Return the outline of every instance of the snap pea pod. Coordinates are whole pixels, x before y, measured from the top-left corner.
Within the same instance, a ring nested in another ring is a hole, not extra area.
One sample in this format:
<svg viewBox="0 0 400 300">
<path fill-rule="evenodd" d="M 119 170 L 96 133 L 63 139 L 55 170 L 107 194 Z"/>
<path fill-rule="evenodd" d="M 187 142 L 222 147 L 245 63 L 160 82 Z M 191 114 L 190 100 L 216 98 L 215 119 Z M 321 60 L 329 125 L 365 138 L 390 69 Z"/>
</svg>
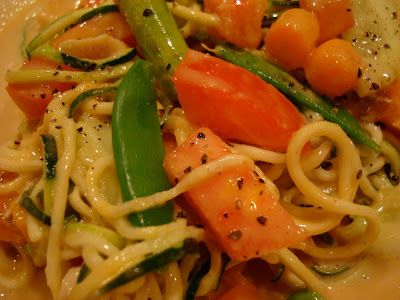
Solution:
<svg viewBox="0 0 400 300">
<path fill-rule="evenodd" d="M 215 53 L 218 57 L 244 68 L 255 74 L 268 83 L 274 86 L 290 100 L 295 104 L 306 107 L 321 114 L 326 120 L 338 124 L 351 137 L 367 146 L 376 152 L 380 151 L 380 146 L 374 142 L 370 136 L 365 132 L 355 118 L 349 114 L 346 110 L 339 106 L 333 105 L 329 99 L 318 94 L 298 81 L 288 73 L 268 62 L 264 58 L 252 54 L 246 51 L 237 49 L 228 45 L 218 45 L 215 49 Z"/>
<path fill-rule="evenodd" d="M 177 101 L 176 91 L 171 78 L 177 66 L 187 51 L 188 47 L 179 30 L 164 0 L 120 0 L 118 4 L 121 12 L 125 17 L 134 33 L 138 43 L 144 56 L 152 65 L 154 75 L 163 93 L 173 102 Z"/>
<path fill-rule="evenodd" d="M 165 152 L 159 122 L 156 104 L 156 95 L 150 62 L 139 59 L 134 64 L 122 81 L 115 95 L 112 118 L 113 122 L 112 131 L 112 140 L 116 167 L 121 189 L 123 200 L 127 201 L 139 197 L 147 196 L 170 188 L 170 184 L 163 167 Z M 161 225 L 173 221 L 173 203 L 170 201 L 165 204 L 145 211 L 129 215 L 129 219 L 132 225 L 139 226 Z"/>
</svg>

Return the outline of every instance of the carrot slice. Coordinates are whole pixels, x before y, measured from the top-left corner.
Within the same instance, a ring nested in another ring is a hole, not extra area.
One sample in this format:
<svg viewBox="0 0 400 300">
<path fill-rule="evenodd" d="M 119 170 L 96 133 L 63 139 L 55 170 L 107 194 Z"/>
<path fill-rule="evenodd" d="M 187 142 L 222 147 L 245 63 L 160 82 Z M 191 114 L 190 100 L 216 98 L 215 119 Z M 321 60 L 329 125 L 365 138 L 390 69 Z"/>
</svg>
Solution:
<svg viewBox="0 0 400 300">
<path fill-rule="evenodd" d="M 238 165 L 238 166 L 220 173 L 188 191 L 185 195 L 186 200 L 203 221 L 205 226 L 214 236 L 223 250 L 233 259 L 240 260 L 245 260 L 267 254 L 285 247 L 297 244 L 309 237 L 308 233 L 294 223 L 293 219 L 281 206 L 268 190 L 263 182 L 253 170 L 248 165 Z M 175 183 L 180 181 L 189 172 L 205 163 L 212 161 L 230 153 L 229 147 L 208 128 L 200 128 L 174 151 L 167 155 L 164 166 L 171 182 Z"/>
</svg>

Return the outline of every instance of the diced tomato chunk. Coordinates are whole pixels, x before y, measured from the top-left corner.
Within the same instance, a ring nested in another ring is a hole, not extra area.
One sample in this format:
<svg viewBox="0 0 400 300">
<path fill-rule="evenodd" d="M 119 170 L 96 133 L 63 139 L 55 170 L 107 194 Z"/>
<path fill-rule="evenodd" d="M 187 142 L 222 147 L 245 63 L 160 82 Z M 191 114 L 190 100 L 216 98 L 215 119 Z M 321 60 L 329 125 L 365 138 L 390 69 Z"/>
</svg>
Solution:
<svg viewBox="0 0 400 300">
<path fill-rule="evenodd" d="M 233 168 L 222 172 L 212 177 L 185 193 L 185 197 L 193 209 L 202 219 L 206 227 L 214 236 L 223 250 L 234 260 L 245 260 L 267 254 L 285 247 L 297 244 L 309 237 L 308 233 L 295 224 L 294 220 L 281 206 L 268 190 L 263 182 L 249 166 L 241 164 Z M 178 182 L 192 170 L 206 163 L 217 159 L 231 152 L 229 147 L 217 136 L 207 128 L 200 128 L 174 151 L 167 155 L 164 164 L 167 173 L 172 183 Z"/>
<path fill-rule="evenodd" d="M 248 48 L 256 48 L 259 46 L 262 36 L 261 24 L 267 4 L 267 0 L 204 0 L 204 11 L 208 13 L 219 15 L 220 21 L 217 27 L 210 30 L 211 33 L 239 47 Z"/>
<path fill-rule="evenodd" d="M 58 92 L 63 92 L 70 89 L 77 84 L 73 83 L 68 83 L 47 81 L 45 82 L 34 82 L 12 83 L 8 84 L 6 90 L 15 103 L 24 113 L 28 119 L 38 119 L 42 117 L 49 103 L 53 99 L 53 95 Z M 21 70 L 77 70 L 47 58 L 37 56 L 39 57 L 34 57 L 30 60 L 26 60 Z"/>
<path fill-rule="evenodd" d="M 247 70 L 215 57 L 189 49 L 183 59 L 176 69 L 173 79 L 180 102 L 188 120 L 197 125 L 207 127 L 223 139 L 241 142 L 277 151 L 285 152 L 293 133 L 306 124 L 307 120 L 287 98 L 274 87 Z"/>
</svg>

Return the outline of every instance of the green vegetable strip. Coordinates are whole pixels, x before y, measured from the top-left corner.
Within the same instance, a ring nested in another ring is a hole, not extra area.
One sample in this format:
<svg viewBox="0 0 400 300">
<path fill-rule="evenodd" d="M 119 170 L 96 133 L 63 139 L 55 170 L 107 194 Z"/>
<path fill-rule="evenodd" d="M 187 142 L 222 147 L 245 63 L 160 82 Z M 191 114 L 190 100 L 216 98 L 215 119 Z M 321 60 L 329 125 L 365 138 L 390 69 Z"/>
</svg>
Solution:
<svg viewBox="0 0 400 300">
<path fill-rule="evenodd" d="M 53 201 L 54 191 L 55 186 L 54 186 L 56 174 L 56 164 L 58 159 L 57 155 L 57 151 L 56 142 L 52 135 L 47 134 L 41 136 L 43 144 L 44 158 L 45 162 L 44 175 L 45 182 L 44 193 L 44 212 L 49 215 L 51 215 L 53 205 Z"/>
<path fill-rule="evenodd" d="M 115 86 L 109 86 L 111 87 L 107 87 L 89 90 L 84 92 L 74 99 L 72 103 L 71 102 L 69 117 L 74 117 L 76 109 L 77 109 L 84 100 L 93 97 L 110 93 L 116 91 L 117 87 Z"/>
<path fill-rule="evenodd" d="M 191 239 L 186 239 L 179 244 L 174 247 L 168 249 L 158 254 L 151 256 L 142 262 L 134 266 L 103 287 L 98 291 L 101 293 L 105 293 L 114 289 L 149 272 L 156 270 L 161 266 L 163 266 L 180 259 L 184 257 L 188 253 L 193 252 L 193 246 L 195 245 L 195 241 Z"/>
<path fill-rule="evenodd" d="M 121 10 L 131 27 L 146 59 L 151 62 L 154 75 L 164 94 L 174 103 L 177 99 L 176 92 L 171 77 L 174 72 L 176 67 L 184 56 L 188 48 L 164 0 L 121 0 L 119 4 Z"/>
<path fill-rule="evenodd" d="M 133 59 L 136 55 L 136 48 L 129 48 L 121 50 L 119 53 L 113 56 L 103 59 L 96 60 L 84 59 L 79 58 L 66 54 L 54 49 L 48 42 L 35 50 L 31 52 L 31 57 L 40 56 L 44 56 L 56 61 L 74 68 L 81 69 L 85 71 L 92 71 L 96 69 L 103 69 L 107 66 L 114 66 L 125 63 Z"/>
<path fill-rule="evenodd" d="M 46 214 L 41 210 L 37 207 L 30 197 L 23 197 L 21 201 L 21 206 L 25 208 L 31 215 L 42 223 L 46 225 L 51 225 L 51 220 L 50 216 Z"/>
<path fill-rule="evenodd" d="M 207 274 L 210 268 L 211 263 L 210 259 L 205 262 L 193 276 L 193 277 L 189 285 L 185 296 L 185 300 L 194 300 L 199 287 L 200 282 L 203 277 Z"/>
<path fill-rule="evenodd" d="M 114 155 L 118 176 L 124 201 L 152 194 L 170 188 L 170 184 L 164 169 L 163 164 L 165 153 L 159 122 L 156 104 L 156 95 L 150 63 L 142 60 L 137 60 L 121 82 L 114 99 L 112 136 Z M 170 200 L 164 205 L 138 213 L 130 214 L 129 219 L 133 226 L 140 226 L 160 225 L 173 221 L 173 204 Z"/>
<path fill-rule="evenodd" d="M 328 98 L 324 98 L 300 83 L 291 75 L 265 60 L 264 58 L 253 55 L 245 51 L 239 50 L 230 46 L 224 46 L 220 45 L 215 48 L 215 54 L 219 57 L 223 59 L 246 69 L 258 76 L 268 83 L 272 85 L 289 98 L 294 104 L 303 106 L 321 114 L 326 120 L 340 125 L 345 132 L 351 137 L 367 146 L 373 150 L 379 152 L 380 148 L 362 128 L 355 118 L 350 115 L 346 110 L 339 106 L 334 106 Z"/>
<path fill-rule="evenodd" d="M 119 10 L 116 5 L 104 5 L 104 2 L 103 5 L 97 8 L 84 8 L 62 16 L 53 21 L 52 23 L 43 30 L 30 42 L 26 48 L 26 53 L 29 59 L 33 51 L 54 37 L 61 32 L 70 27 L 83 22 L 94 17 L 94 16 L 102 14 Z M 106 3 L 110 3 L 110 1 L 106 1 Z"/>
<path fill-rule="evenodd" d="M 7 71 L 6 74 L 5 79 L 8 83 L 25 82 L 41 82 L 45 81 L 68 82 L 73 82 L 77 83 L 82 82 L 95 81 L 99 83 L 108 82 L 119 79 L 125 75 L 129 68 L 134 64 L 131 62 L 127 62 L 127 63 L 107 68 L 103 70 L 95 70 L 90 72 L 72 71 L 43 70 L 34 70 L 12 71 Z"/>
</svg>

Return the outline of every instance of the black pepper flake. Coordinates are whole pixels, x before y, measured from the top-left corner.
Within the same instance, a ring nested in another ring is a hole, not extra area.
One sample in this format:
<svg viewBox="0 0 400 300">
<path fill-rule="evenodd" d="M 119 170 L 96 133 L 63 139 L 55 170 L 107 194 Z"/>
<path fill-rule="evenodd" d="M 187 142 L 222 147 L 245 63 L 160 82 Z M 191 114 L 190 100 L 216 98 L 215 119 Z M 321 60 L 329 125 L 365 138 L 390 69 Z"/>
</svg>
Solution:
<svg viewBox="0 0 400 300">
<path fill-rule="evenodd" d="M 321 168 L 325 170 L 330 170 L 332 167 L 332 163 L 328 161 L 323 161 L 321 164 Z"/>
<path fill-rule="evenodd" d="M 14 141 L 15 146 L 16 145 L 20 145 L 20 142 L 18 141 Z"/>
<path fill-rule="evenodd" d="M 200 139 L 204 139 L 205 138 L 205 134 L 201 132 L 199 134 L 198 132 L 197 138 Z"/>
<path fill-rule="evenodd" d="M 46 94 L 45 93 L 41 93 L 40 96 L 43 100 L 46 96 Z"/>
<path fill-rule="evenodd" d="M 179 178 L 175 178 L 175 180 L 174 180 L 176 184 L 177 184 L 179 180 L 177 179 Z"/>
<path fill-rule="evenodd" d="M 143 11 L 143 16 L 146 17 L 150 16 L 151 15 L 155 13 L 151 10 L 152 9 L 147 8 Z"/>
<path fill-rule="evenodd" d="M 83 129 L 82 127 L 81 127 L 76 130 L 80 133 L 81 133 Z"/>
<path fill-rule="evenodd" d="M 379 89 L 379 85 L 378 84 L 374 82 L 373 84 L 372 82 L 372 89 L 377 90 Z"/>
<path fill-rule="evenodd" d="M 240 178 L 237 182 L 238 189 L 242 189 L 244 180 L 242 179 L 244 178 Z"/>
<path fill-rule="evenodd" d="M 257 222 L 262 225 L 265 225 L 267 220 L 267 217 L 263 216 L 259 216 L 258 218 L 257 216 Z"/>
<path fill-rule="evenodd" d="M 228 213 L 226 212 L 222 215 L 226 218 L 228 218 Z"/>
<path fill-rule="evenodd" d="M 384 169 L 385 173 L 390 180 L 391 178 L 391 180 L 396 182 L 399 181 L 399 177 L 391 170 L 391 165 L 389 164 L 385 164 Z"/>
<path fill-rule="evenodd" d="M 39 158 L 40 161 L 44 161 L 44 158 L 42 157 Z"/>
<path fill-rule="evenodd" d="M 357 73 L 358 78 L 361 78 L 362 74 L 362 71 L 360 67 L 358 70 L 358 75 Z"/>
<path fill-rule="evenodd" d="M 202 164 L 206 164 L 208 159 L 208 155 L 206 154 L 204 154 L 201 158 L 201 160 Z"/>
<path fill-rule="evenodd" d="M 56 72 L 53 73 L 53 76 L 56 76 L 60 73 L 56 71 Z"/>
<path fill-rule="evenodd" d="M 166 65 L 166 70 L 169 71 L 171 67 L 171 65 L 169 62 L 167 66 Z"/>
<path fill-rule="evenodd" d="M 188 173 L 192 171 L 192 169 L 190 165 L 189 167 L 188 167 L 182 172 L 187 173 Z"/>
<path fill-rule="evenodd" d="M 388 44 L 384 44 L 383 46 L 384 48 L 389 49 L 390 47 L 390 45 Z"/>
<path fill-rule="evenodd" d="M 55 126 L 56 129 L 61 129 L 63 127 L 61 126 Z"/>
<path fill-rule="evenodd" d="M 58 65 L 56 69 L 60 71 L 62 70 L 62 69 L 61 65 Z"/>
<path fill-rule="evenodd" d="M 362 177 L 362 170 L 359 170 L 357 174 L 356 178 L 359 179 Z"/>
<path fill-rule="evenodd" d="M 238 240 L 242 237 L 242 232 L 239 230 L 234 230 L 233 232 L 229 234 L 228 238 L 235 241 Z"/>
<path fill-rule="evenodd" d="M 265 183 L 265 181 L 261 178 L 260 178 L 257 180 L 261 183 Z"/>
<path fill-rule="evenodd" d="M 261 190 L 259 194 L 261 196 L 263 194 L 263 190 Z"/>
<path fill-rule="evenodd" d="M 187 211 L 183 210 L 177 213 L 177 215 L 178 218 L 185 218 L 185 220 L 188 216 L 188 215 Z"/>
</svg>

